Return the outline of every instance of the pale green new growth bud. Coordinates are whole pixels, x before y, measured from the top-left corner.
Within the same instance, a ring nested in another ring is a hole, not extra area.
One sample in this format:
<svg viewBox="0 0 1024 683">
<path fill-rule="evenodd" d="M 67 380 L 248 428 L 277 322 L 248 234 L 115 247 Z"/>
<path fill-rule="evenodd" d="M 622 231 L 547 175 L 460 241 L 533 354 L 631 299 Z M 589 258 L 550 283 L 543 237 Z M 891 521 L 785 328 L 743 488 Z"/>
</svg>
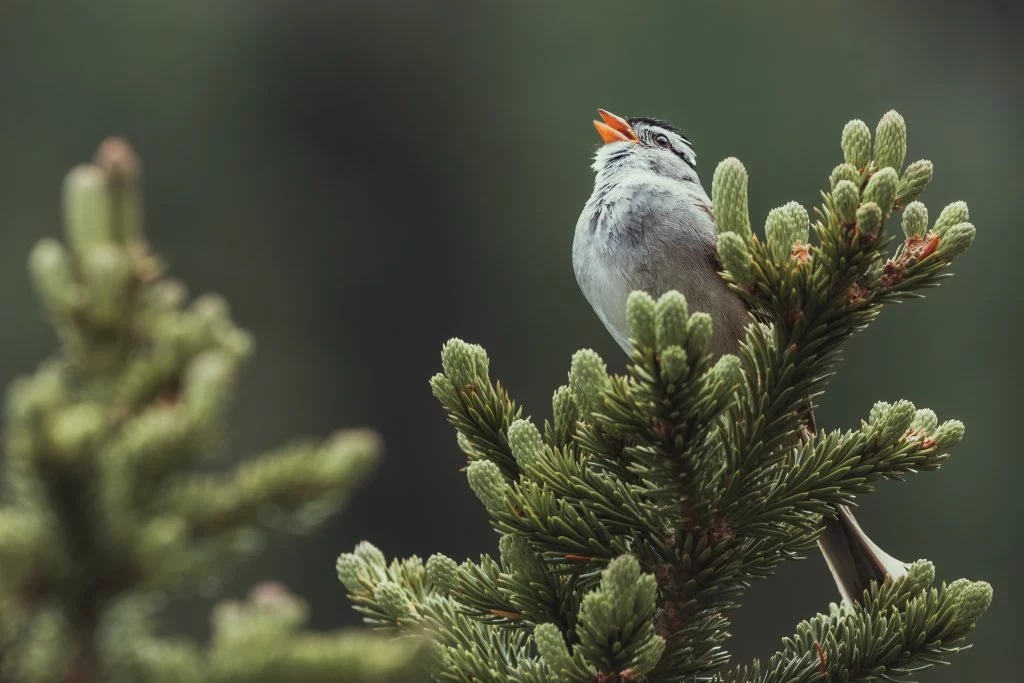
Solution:
<svg viewBox="0 0 1024 683">
<path fill-rule="evenodd" d="M 889 412 L 892 407 L 890 403 L 883 401 L 878 401 L 873 405 L 869 414 L 868 423 L 873 426 L 881 427 Z"/>
<path fill-rule="evenodd" d="M 917 560 L 908 567 L 908 573 L 901 579 L 905 583 L 909 583 L 911 587 L 908 592 L 914 594 L 931 588 L 935 579 L 935 568 L 933 563 L 927 560 Z"/>
<path fill-rule="evenodd" d="M 274 628 L 280 632 L 285 633 L 293 631 L 300 626 L 307 620 L 309 611 L 308 605 L 304 601 L 293 594 L 281 583 L 273 581 L 263 581 L 253 587 L 249 594 L 250 604 L 262 616 L 272 620 Z"/>
<path fill-rule="evenodd" d="M 489 375 L 489 360 L 485 351 L 481 346 L 467 343 L 460 339 L 454 338 L 444 344 L 442 351 L 442 366 L 445 374 L 457 389 L 463 389 L 468 385 L 478 381 L 486 380 Z"/>
<path fill-rule="evenodd" d="M 364 586 L 362 584 L 368 577 L 366 570 L 366 565 L 359 557 L 352 553 L 343 553 L 338 558 L 336 562 L 336 569 L 338 577 L 341 582 L 351 594 L 364 590 Z"/>
<path fill-rule="evenodd" d="M 847 123 L 842 131 L 841 146 L 845 161 L 858 169 L 864 168 L 870 160 L 871 144 L 871 134 L 867 125 L 862 120 L 852 120 Z"/>
<path fill-rule="evenodd" d="M 472 355 L 474 367 L 477 377 L 483 380 L 489 379 L 489 358 L 484 348 L 477 344 L 471 344 L 470 348 Z"/>
<path fill-rule="evenodd" d="M 785 220 L 782 207 L 777 207 L 770 210 L 766 218 L 765 229 L 766 239 L 770 245 L 778 242 L 777 233 L 784 231 Z"/>
<path fill-rule="evenodd" d="M 456 432 L 456 441 L 458 446 L 461 451 L 472 458 L 475 453 L 475 450 L 470 439 L 463 432 Z"/>
<path fill-rule="evenodd" d="M 896 439 L 905 433 L 910 426 L 916 415 L 916 407 L 908 400 L 899 400 L 888 410 L 879 428 L 879 438 L 885 441 Z"/>
<path fill-rule="evenodd" d="M 234 385 L 236 365 L 229 355 L 220 351 L 212 350 L 203 352 L 191 361 L 185 371 L 184 382 L 183 402 L 189 409 L 192 415 L 199 419 L 208 419 L 220 413 L 225 407 Z"/>
<path fill-rule="evenodd" d="M 237 642 L 239 633 L 247 626 L 247 615 L 242 602 L 234 600 L 226 600 L 218 603 L 214 606 L 211 617 L 212 625 L 217 638 L 221 642 L 233 640 Z"/>
<path fill-rule="evenodd" d="M 80 294 L 74 281 L 69 257 L 63 245 L 56 240 L 47 238 L 36 244 L 29 257 L 29 269 L 37 292 L 44 305 L 50 310 L 65 311 L 75 306 L 78 302 Z"/>
<path fill-rule="evenodd" d="M 237 361 L 245 360 L 252 354 L 255 343 L 251 335 L 247 332 L 232 325 L 229 326 L 218 335 L 218 340 L 223 350 L 230 355 Z"/>
<path fill-rule="evenodd" d="M 142 205 L 138 182 L 140 171 L 140 164 L 138 158 L 126 140 L 116 137 L 111 137 L 102 142 L 96 153 L 96 164 L 104 170 L 107 176 L 110 194 L 113 225 L 118 240 L 125 243 L 137 241 L 142 237 Z"/>
<path fill-rule="evenodd" d="M 639 649 L 634 663 L 630 670 L 636 674 L 642 675 L 648 673 L 654 669 L 660 661 L 666 645 L 666 641 L 662 636 L 654 635 L 646 644 Z"/>
<path fill-rule="evenodd" d="M 569 376 L 569 384 L 575 402 L 585 416 L 601 407 L 601 395 L 609 386 L 610 382 L 605 363 L 595 351 L 588 349 L 582 349 L 573 355 Z"/>
<path fill-rule="evenodd" d="M 961 590 L 958 602 L 958 621 L 965 626 L 972 625 L 981 617 L 991 604 L 993 593 L 991 585 L 983 581 L 971 582 Z"/>
<path fill-rule="evenodd" d="M 630 614 L 636 610 L 635 605 L 653 608 L 656 600 L 657 584 L 652 574 L 642 574 L 638 560 L 632 555 L 621 555 L 612 560 L 601 573 L 601 582 L 598 591 L 608 597 L 616 610 L 623 614 Z"/>
<path fill-rule="evenodd" d="M 51 420 L 49 431 L 49 438 L 55 450 L 64 457 L 74 458 L 83 454 L 89 449 L 94 446 L 106 429 L 108 424 L 106 411 L 102 405 L 97 403 L 79 403 L 60 412 Z"/>
<path fill-rule="evenodd" d="M 613 599 L 620 600 L 635 589 L 641 578 L 641 572 L 639 563 L 633 555 L 622 555 L 612 560 L 602 572 L 602 578 L 601 583 L 603 591 L 611 595 Z"/>
<path fill-rule="evenodd" d="M 494 462 L 487 460 L 480 460 L 470 463 L 467 469 L 467 477 L 471 488 L 478 498 L 490 512 L 497 512 L 503 510 L 505 496 L 510 488 L 504 478 L 499 467 Z"/>
<path fill-rule="evenodd" d="M 908 239 L 915 236 L 922 237 L 928 232 L 928 214 L 927 209 L 923 203 L 916 201 L 907 205 L 903 212 L 901 224 L 904 234 Z"/>
<path fill-rule="evenodd" d="M 527 419 L 518 419 L 511 423 L 507 431 L 507 435 L 509 446 L 520 468 L 526 469 L 533 463 L 543 457 L 545 446 L 542 436 L 536 426 Z"/>
<path fill-rule="evenodd" d="M 514 534 L 504 534 L 499 541 L 499 552 L 502 560 L 515 572 L 527 573 L 537 565 L 537 556 L 525 538 Z"/>
<path fill-rule="evenodd" d="M 920 160 L 914 162 L 907 167 L 897 187 L 897 198 L 900 204 L 904 205 L 918 197 L 930 182 L 933 176 L 933 166 L 930 160 Z"/>
<path fill-rule="evenodd" d="M 95 246 L 112 242 L 115 238 L 106 175 L 98 166 L 87 164 L 72 169 L 65 178 L 63 190 L 63 210 L 66 233 L 71 247 L 80 254 Z"/>
<path fill-rule="evenodd" d="M 965 427 L 963 422 L 954 419 L 946 421 L 939 425 L 934 431 L 931 436 L 940 448 L 949 448 L 955 446 L 962 440 L 965 433 Z"/>
<path fill-rule="evenodd" d="M 35 375 L 15 380 L 10 386 L 8 396 L 9 417 L 18 420 L 34 420 L 39 413 L 50 411 L 67 401 L 67 389 L 64 382 L 64 373 L 53 363 L 46 363 Z"/>
<path fill-rule="evenodd" d="M 793 247 L 797 242 L 806 242 L 809 235 L 809 217 L 805 208 L 796 202 L 790 202 L 785 205 L 771 210 L 766 218 L 766 236 L 769 246 L 778 262 L 783 262 L 788 260 Z"/>
<path fill-rule="evenodd" d="M 797 243 L 807 243 L 809 236 L 810 219 L 807 210 L 798 202 L 792 201 L 785 204 L 782 208 L 784 213 L 787 236 L 787 240 L 792 239 L 791 245 Z"/>
<path fill-rule="evenodd" d="M 324 441 L 317 452 L 318 460 L 325 466 L 333 466 L 342 467 L 356 478 L 369 473 L 383 449 L 382 439 L 377 433 L 367 429 L 343 429 L 335 432 Z M 333 511 L 328 505 L 326 510 L 328 514 Z"/>
<path fill-rule="evenodd" d="M 713 333 L 713 325 L 711 317 L 707 313 L 701 312 L 695 312 L 690 318 L 687 327 L 687 341 L 686 350 L 688 355 L 693 358 L 699 358 L 705 355 L 709 349 Z"/>
<path fill-rule="evenodd" d="M 930 409 L 918 409 L 911 426 L 916 431 L 925 434 L 931 434 L 937 425 L 938 421 L 935 412 Z"/>
<path fill-rule="evenodd" d="M 844 179 L 835 184 L 833 191 L 833 201 L 836 213 L 843 225 L 851 225 L 855 223 L 857 219 L 856 215 L 860 202 L 859 191 L 857 185 L 849 180 Z"/>
<path fill-rule="evenodd" d="M 429 382 L 431 389 L 433 395 L 440 400 L 444 396 L 449 392 L 453 390 L 453 386 L 447 377 L 442 373 L 437 373 L 430 378 Z"/>
<path fill-rule="evenodd" d="M 114 325 L 125 315 L 129 294 L 135 275 L 129 256 L 123 249 L 113 244 L 92 246 L 81 254 L 80 266 L 82 279 L 89 298 L 89 310 L 96 322 L 105 326 Z"/>
<path fill-rule="evenodd" d="M 844 180 L 851 182 L 859 192 L 860 177 L 860 173 L 856 167 L 848 163 L 844 163 L 835 167 L 830 175 L 830 188 L 835 189 L 838 184 Z"/>
<path fill-rule="evenodd" d="M 674 345 L 663 348 L 660 355 L 660 376 L 663 381 L 669 384 L 676 382 L 686 373 L 687 367 L 687 357 L 685 351 L 681 346 Z"/>
<path fill-rule="evenodd" d="M 754 279 L 751 263 L 751 256 L 746 241 L 734 232 L 725 232 L 718 235 L 718 252 L 721 263 L 727 272 L 739 283 L 745 285 L 751 284 Z"/>
<path fill-rule="evenodd" d="M 878 204 L 871 202 L 860 205 L 856 213 L 857 224 L 862 232 L 867 233 L 874 233 L 881 227 L 882 219 L 882 212 Z"/>
<path fill-rule="evenodd" d="M 636 346 L 641 349 L 654 347 L 655 341 L 655 300 L 647 293 L 639 290 L 631 292 L 627 300 L 627 321 L 629 326 L 631 337 L 634 341 Z"/>
<path fill-rule="evenodd" d="M 940 240 L 938 250 L 939 254 L 946 258 L 951 259 L 956 257 L 968 248 L 973 241 L 976 231 L 974 226 L 970 223 L 965 222 L 957 224 L 945 231 Z"/>
<path fill-rule="evenodd" d="M 946 593 L 952 597 L 957 603 L 961 600 L 965 591 L 972 583 L 969 579 L 963 578 L 959 578 L 949 583 L 946 587 Z"/>
<path fill-rule="evenodd" d="M 170 278 L 163 278 L 151 284 L 145 291 L 147 302 L 151 303 L 153 307 L 162 310 L 169 310 L 181 308 L 187 298 L 187 289 L 181 281 Z"/>
<path fill-rule="evenodd" d="M 452 559 L 442 554 L 433 554 L 427 561 L 425 569 L 428 581 L 437 589 L 445 593 L 451 592 L 457 585 L 457 580 L 459 568 L 457 563 Z"/>
<path fill-rule="evenodd" d="M 891 167 L 897 170 L 901 168 L 906 156 L 907 144 L 907 131 L 904 119 L 898 112 L 891 110 L 880 119 L 876 129 L 874 148 L 874 158 L 877 167 Z"/>
<path fill-rule="evenodd" d="M 658 586 L 653 574 L 641 574 L 639 562 L 632 555 L 624 555 L 613 559 L 602 573 L 599 587 L 585 596 L 580 607 L 577 629 L 580 638 L 578 646 L 587 651 L 612 654 L 624 646 L 632 648 L 629 671 L 636 676 L 648 673 L 659 660 L 666 642 L 654 632 L 653 621 L 656 609 Z"/>
<path fill-rule="evenodd" d="M 556 434 L 571 434 L 580 416 L 580 412 L 569 386 L 563 384 L 554 392 L 552 400 L 553 410 L 553 426 Z"/>
<path fill-rule="evenodd" d="M 655 332 L 657 348 L 662 349 L 671 345 L 679 345 L 684 343 L 686 338 L 687 320 L 689 315 L 687 303 L 684 296 L 678 291 L 672 290 L 662 295 L 658 300 L 655 307 Z"/>
<path fill-rule="evenodd" d="M 898 179 L 895 169 L 886 166 L 874 174 L 867 183 L 863 193 L 863 202 L 875 202 L 885 214 L 889 214 L 895 201 Z"/>
<path fill-rule="evenodd" d="M 718 164 L 713 177 L 712 190 L 713 212 L 719 232 L 734 232 L 747 240 L 752 234 L 749 217 L 747 191 L 748 175 L 742 163 L 734 157 L 729 157 Z"/>
<path fill-rule="evenodd" d="M 377 605 L 389 616 L 396 619 L 404 618 L 410 614 L 411 603 L 404 589 L 394 581 L 386 580 L 374 587 L 373 598 Z"/>
<path fill-rule="evenodd" d="M 967 204 L 962 201 L 957 201 L 946 206 L 940 213 L 932 230 L 941 236 L 947 231 L 955 225 L 969 221 L 969 213 Z"/>
<path fill-rule="evenodd" d="M 569 669 L 572 665 L 572 660 L 567 646 L 559 628 L 555 624 L 545 623 L 537 626 L 534 630 L 533 636 L 537 651 L 541 659 L 554 673 L 559 674 Z"/>
<path fill-rule="evenodd" d="M 378 548 L 368 541 L 362 541 L 358 543 L 353 551 L 354 555 L 364 562 L 366 566 L 372 569 L 383 570 L 386 566 L 386 560 L 384 554 Z"/>
<path fill-rule="evenodd" d="M 743 375 L 742 366 L 740 360 L 737 356 L 730 354 L 726 354 L 720 357 L 711 370 L 711 379 L 716 384 L 721 384 L 726 393 L 731 393 L 737 389 L 743 380 Z"/>
<path fill-rule="evenodd" d="M 230 322 L 230 308 L 226 299 L 222 296 L 215 294 L 205 294 L 198 297 L 192 304 L 192 309 L 195 313 L 198 319 L 208 327 L 214 327 L 225 323 Z"/>
</svg>

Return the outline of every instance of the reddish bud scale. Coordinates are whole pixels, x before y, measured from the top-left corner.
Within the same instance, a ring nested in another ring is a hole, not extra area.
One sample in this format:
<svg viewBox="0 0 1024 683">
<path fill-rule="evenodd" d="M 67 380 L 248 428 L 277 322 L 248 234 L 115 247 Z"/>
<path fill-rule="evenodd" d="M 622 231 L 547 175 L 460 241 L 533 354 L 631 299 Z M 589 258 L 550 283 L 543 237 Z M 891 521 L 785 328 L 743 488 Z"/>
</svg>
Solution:
<svg viewBox="0 0 1024 683">
<path fill-rule="evenodd" d="M 514 621 L 520 620 L 524 617 L 521 614 L 517 613 L 508 612 L 503 610 L 495 609 L 490 609 L 489 612 L 494 616 Z"/>
<path fill-rule="evenodd" d="M 848 305 L 858 304 L 867 300 L 871 295 L 871 290 L 861 283 L 856 281 L 850 288 L 847 295 L 845 303 Z"/>
<path fill-rule="evenodd" d="M 916 235 L 909 238 L 906 242 L 902 257 L 913 258 L 920 260 L 925 258 L 933 253 L 939 245 L 941 239 L 938 234 L 933 233 L 924 238 Z"/>
<path fill-rule="evenodd" d="M 889 259 L 884 266 L 882 275 L 880 279 L 883 286 L 887 287 L 891 287 L 898 283 L 904 277 L 906 270 L 904 264 L 900 261 Z"/>
<path fill-rule="evenodd" d="M 903 439 L 906 441 L 924 440 L 926 434 L 911 426 L 904 435 Z"/>
<path fill-rule="evenodd" d="M 588 562 L 594 559 L 592 556 L 586 556 L 575 554 L 563 554 L 563 559 L 568 561 L 575 562 Z"/>
<path fill-rule="evenodd" d="M 791 257 L 796 260 L 798 265 L 802 265 L 806 263 L 810 260 L 810 245 L 806 244 L 798 243 L 793 248 L 791 252 Z"/>
<path fill-rule="evenodd" d="M 827 675 L 827 657 L 821 645 L 816 641 L 814 644 L 819 660 L 819 672 L 823 675 Z"/>
<path fill-rule="evenodd" d="M 939 246 L 941 238 L 938 234 L 931 233 L 923 237 L 916 235 L 912 236 L 906 240 L 904 247 L 897 259 L 889 259 L 884 266 L 881 281 L 884 287 L 891 287 L 901 281 L 906 274 L 907 268 L 910 264 L 924 259 L 933 254 Z"/>
</svg>

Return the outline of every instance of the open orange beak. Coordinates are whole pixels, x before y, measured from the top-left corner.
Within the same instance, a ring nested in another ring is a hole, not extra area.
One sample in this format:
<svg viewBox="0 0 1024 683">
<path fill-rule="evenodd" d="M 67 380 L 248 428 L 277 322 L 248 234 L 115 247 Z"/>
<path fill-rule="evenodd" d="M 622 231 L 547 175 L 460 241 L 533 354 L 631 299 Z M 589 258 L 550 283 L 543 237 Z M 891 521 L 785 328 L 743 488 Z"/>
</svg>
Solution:
<svg viewBox="0 0 1024 683">
<path fill-rule="evenodd" d="M 602 121 L 593 121 L 595 128 L 605 144 L 616 142 L 637 142 L 638 138 L 629 123 L 623 118 L 607 111 L 602 109 L 597 109 Z"/>
</svg>

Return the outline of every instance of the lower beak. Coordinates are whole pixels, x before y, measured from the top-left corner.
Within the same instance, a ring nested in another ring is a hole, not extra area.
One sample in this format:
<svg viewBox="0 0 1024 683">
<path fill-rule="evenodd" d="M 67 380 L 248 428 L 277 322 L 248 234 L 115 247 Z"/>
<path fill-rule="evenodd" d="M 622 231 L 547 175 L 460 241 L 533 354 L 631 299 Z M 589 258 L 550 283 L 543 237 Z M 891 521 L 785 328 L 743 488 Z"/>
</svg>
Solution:
<svg viewBox="0 0 1024 683">
<path fill-rule="evenodd" d="M 623 118 L 602 109 L 597 109 L 602 121 L 593 121 L 595 128 L 605 144 L 616 142 L 637 142 L 638 138 L 629 123 Z"/>
</svg>

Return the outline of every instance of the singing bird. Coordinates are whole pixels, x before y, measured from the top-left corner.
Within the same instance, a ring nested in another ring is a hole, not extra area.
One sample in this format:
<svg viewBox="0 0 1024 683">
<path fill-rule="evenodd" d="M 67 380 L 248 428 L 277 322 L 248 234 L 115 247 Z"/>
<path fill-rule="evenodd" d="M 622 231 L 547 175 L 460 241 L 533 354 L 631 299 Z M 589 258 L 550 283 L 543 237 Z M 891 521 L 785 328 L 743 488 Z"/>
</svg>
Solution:
<svg viewBox="0 0 1024 683">
<path fill-rule="evenodd" d="M 574 272 L 583 294 L 618 344 L 628 353 L 630 344 L 626 312 L 627 297 L 633 290 L 643 290 L 656 298 L 667 291 L 676 289 L 684 295 L 692 310 L 707 312 L 713 319 L 712 352 L 717 355 L 737 352 L 751 316 L 743 300 L 733 293 L 719 274 L 715 226 L 710 200 L 697 175 L 693 143 L 678 129 L 662 120 L 640 117 L 627 119 L 599 109 L 600 120 L 593 122 L 604 144 L 597 150 L 592 167 L 596 175 L 594 189 L 577 222 L 572 253 Z M 872 582 L 906 574 L 906 564 L 885 553 L 863 532 L 847 506 L 836 506 L 837 519 L 826 519 L 818 543 L 843 599 L 855 603 Z"/>
</svg>

